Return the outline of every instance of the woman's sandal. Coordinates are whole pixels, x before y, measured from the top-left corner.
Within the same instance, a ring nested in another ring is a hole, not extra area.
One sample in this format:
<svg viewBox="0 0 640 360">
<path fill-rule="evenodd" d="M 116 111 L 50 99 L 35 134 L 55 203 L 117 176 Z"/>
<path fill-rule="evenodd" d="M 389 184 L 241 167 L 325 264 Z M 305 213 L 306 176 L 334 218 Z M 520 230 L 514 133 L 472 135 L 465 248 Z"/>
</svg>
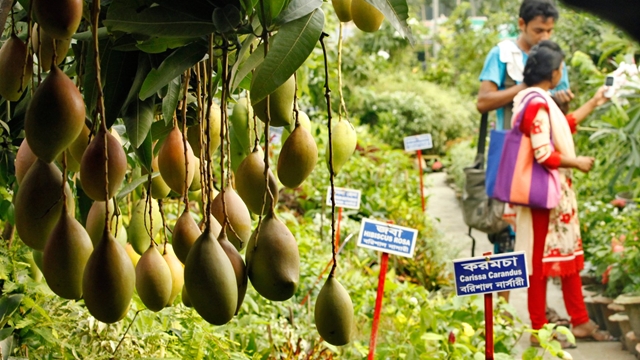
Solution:
<svg viewBox="0 0 640 360">
<path fill-rule="evenodd" d="M 571 326 L 571 322 L 567 319 L 565 318 L 561 318 L 560 316 L 553 308 L 547 307 L 546 310 L 546 316 L 549 323 L 553 323 L 557 326 L 564 326 L 569 328 Z"/>
<path fill-rule="evenodd" d="M 599 329 L 597 324 L 590 320 L 588 325 L 592 327 L 589 334 L 585 336 L 576 336 L 574 332 L 574 334 L 576 341 L 585 342 L 606 342 L 617 341 L 617 339 L 611 335 L 608 331 L 600 330 Z M 579 325 L 582 326 L 584 325 Z"/>
</svg>

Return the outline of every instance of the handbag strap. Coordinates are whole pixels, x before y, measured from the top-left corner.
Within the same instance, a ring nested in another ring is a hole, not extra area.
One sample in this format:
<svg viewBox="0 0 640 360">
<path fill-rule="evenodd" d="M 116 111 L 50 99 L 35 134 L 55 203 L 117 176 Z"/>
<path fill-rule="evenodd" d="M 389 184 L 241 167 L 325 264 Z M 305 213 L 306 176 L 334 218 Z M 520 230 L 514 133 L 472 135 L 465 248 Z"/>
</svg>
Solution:
<svg viewBox="0 0 640 360">
<path fill-rule="evenodd" d="M 484 169 L 484 158 L 486 143 L 487 134 L 488 126 L 488 113 L 484 113 L 481 115 L 481 119 L 479 131 L 479 137 L 477 145 L 477 152 L 474 165 L 474 168 L 480 169 Z"/>
<path fill-rule="evenodd" d="M 519 128 L 522 121 L 527 108 L 531 101 L 537 98 L 540 98 L 544 100 L 544 97 L 536 92 L 532 92 L 532 93 L 527 94 L 523 100 L 524 105 L 521 110 L 518 114 L 516 121 L 513 126 L 512 129 L 518 129 L 519 132 Z"/>
</svg>

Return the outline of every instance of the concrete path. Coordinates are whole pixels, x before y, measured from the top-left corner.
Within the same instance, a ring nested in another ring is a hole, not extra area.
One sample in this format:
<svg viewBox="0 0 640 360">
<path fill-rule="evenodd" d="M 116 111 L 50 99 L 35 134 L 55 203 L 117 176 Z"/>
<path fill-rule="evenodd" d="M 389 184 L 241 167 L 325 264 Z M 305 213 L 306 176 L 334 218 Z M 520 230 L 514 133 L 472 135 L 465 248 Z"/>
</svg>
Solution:
<svg viewBox="0 0 640 360">
<path fill-rule="evenodd" d="M 428 196 L 427 213 L 438 222 L 440 227 L 446 235 L 453 247 L 459 251 L 459 257 L 470 257 L 472 242 L 468 235 L 468 228 L 464 222 L 459 202 L 453 190 L 446 183 L 446 173 L 433 173 L 426 176 L 426 191 Z M 621 342 L 596 343 L 592 342 L 578 342 L 578 348 L 569 350 L 573 359 L 596 360 L 632 360 L 636 359 L 629 352 L 621 350 Z M 510 302 L 516 310 L 518 317 L 525 323 L 530 325 L 527 307 L 527 292 L 525 288 L 512 292 Z M 547 292 L 547 303 L 563 317 L 568 318 L 563 302 L 561 288 L 550 281 Z M 472 235 L 476 240 L 475 256 L 480 255 L 484 252 L 492 251 L 493 247 L 484 233 L 473 230 Z M 516 348 L 516 358 L 529 347 L 529 337 L 525 335 L 518 344 Z"/>
</svg>

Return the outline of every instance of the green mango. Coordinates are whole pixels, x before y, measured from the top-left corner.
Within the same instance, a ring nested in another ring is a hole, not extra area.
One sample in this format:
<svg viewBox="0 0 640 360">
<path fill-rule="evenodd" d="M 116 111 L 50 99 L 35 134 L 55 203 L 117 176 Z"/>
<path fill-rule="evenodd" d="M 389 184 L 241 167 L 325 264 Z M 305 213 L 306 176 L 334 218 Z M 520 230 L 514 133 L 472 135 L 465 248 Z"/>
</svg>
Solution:
<svg viewBox="0 0 640 360">
<path fill-rule="evenodd" d="M 223 325 L 230 321 L 234 315 L 237 308 L 238 300 L 237 283 L 232 264 L 229 258 L 222 248 L 212 230 L 208 226 L 203 233 L 196 241 L 190 250 L 184 270 L 185 289 L 187 290 L 190 302 L 203 319 L 214 325 Z"/>
<path fill-rule="evenodd" d="M 293 120 L 293 105 L 295 89 L 295 79 L 292 75 L 289 79 L 269 95 L 270 125 L 275 127 L 290 126 Z M 260 120 L 266 124 L 267 120 L 267 103 L 266 98 L 254 104 L 253 103 L 253 108 Z"/>
<path fill-rule="evenodd" d="M 130 305 L 135 285 L 135 269 L 125 249 L 117 243 L 115 239 L 107 230 L 89 258 L 83 274 L 83 297 L 90 314 L 100 321 L 107 323 L 114 323 L 125 317 Z"/>
<path fill-rule="evenodd" d="M 149 211 L 147 201 L 146 199 L 139 199 L 135 205 L 133 210 L 127 231 L 128 240 L 131 244 L 136 252 L 141 255 L 148 249 L 152 238 L 155 238 L 162 227 L 162 219 L 157 201 L 153 200 L 152 203 L 152 225 L 150 222 Z M 150 226 L 151 225 L 153 232 L 150 236 L 149 232 Z"/>
<path fill-rule="evenodd" d="M 172 292 L 172 275 L 170 267 L 158 250 L 156 246 L 152 244 L 144 253 L 139 260 L 135 268 L 135 275 L 136 289 L 142 301 L 147 308 L 155 312 L 162 310 L 169 302 Z"/>
<path fill-rule="evenodd" d="M 66 211 L 62 211 L 56 225 L 50 234 L 44 249 L 43 256 L 43 274 L 51 290 L 59 296 L 66 299 L 73 299 L 77 300 L 82 298 L 82 278 L 86 264 L 93 250 L 93 246 L 90 238 L 87 232 L 77 220 L 71 216 Z"/>
<path fill-rule="evenodd" d="M 375 7 L 364 0 L 352 0 L 351 5 L 351 13 L 354 24 L 361 30 L 365 32 L 374 32 L 379 29 L 384 19 L 384 15 Z"/>
<path fill-rule="evenodd" d="M 335 279 L 333 275 L 330 275 L 318 295 L 314 311 L 314 316 L 317 329 L 321 337 L 327 342 L 336 346 L 342 346 L 347 344 L 351 341 L 354 327 L 355 328 L 353 303 L 349 295 L 342 285 Z"/>
<path fill-rule="evenodd" d="M 332 128 L 332 140 L 331 142 L 333 150 L 333 165 L 334 173 L 338 174 L 343 165 L 347 162 L 349 158 L 355 151 L 357 143 L 357 135 L 354 127 L 349 121 L 342 119 Z M 330 159 L 329 143 L 327 143 L 325 157 L 328 169 L 329 169 Z"/>
<path fill-rule="evenodd" d="M 300 260 L 297 242 L 287 227 L 278 218 L 271 210 L 264 219 L 259 231 L 254 231 L 247 247 L 246 259 L 249 279 L 258 293 L 267 299 L 274 301 L 285 301 L 293 296 L 299 283 L 300 267 Z"/>
</svg>

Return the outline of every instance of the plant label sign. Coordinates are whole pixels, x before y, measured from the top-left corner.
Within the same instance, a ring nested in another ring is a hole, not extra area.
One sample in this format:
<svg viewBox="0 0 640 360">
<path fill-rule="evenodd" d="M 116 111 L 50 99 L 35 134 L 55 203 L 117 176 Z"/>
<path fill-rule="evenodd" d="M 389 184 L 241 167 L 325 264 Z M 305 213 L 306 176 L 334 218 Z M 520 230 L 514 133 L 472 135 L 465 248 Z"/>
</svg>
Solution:
<svg viewBox="0 0 640 360">
<path fill-rule="evenodd" d="M 361 191 L 359 190 L 335 187 L 335 206 L 340 208 L 359 209 L 361 201 Z M 331 194 L 331 187 L 329 186 L 327 190 L 326 205 L 331 206 L 332 205 Z"/>
<path fill-rule="evenodd" d="M 418 230 L 386 223 L 364 218 L 361 223 L 361 227 L 358 242 L 358 246 L 405 257 L 412 258 L 414 253 Z"/>
<path fill-rule="evenodd" d="M 274 127 L 270 126 L 269 128 L 270 136 L 270 143 L 276 145 L 280 144 L 282 142 L 282 138 L 284 129 L 283 127 Z"/>
<path fill-rule="evenodd" d="M 431 134 L 422 134 L 420 135 L 409 136 L 404 138 L 404 145 L 405 151 L 416 151 L 425 149 L 429 149 L 433 148 L 432 138 Z"/>
<path fill-rule="evenodd" d="M 523 251 L 509 253 L 454 260 L 454 272 L 456 284 L 456 292 L 458 296 L 465 296 L 477 294 L 483 294 L 529 287 L 529 282 L 525 254 Z"/>
</svg>

